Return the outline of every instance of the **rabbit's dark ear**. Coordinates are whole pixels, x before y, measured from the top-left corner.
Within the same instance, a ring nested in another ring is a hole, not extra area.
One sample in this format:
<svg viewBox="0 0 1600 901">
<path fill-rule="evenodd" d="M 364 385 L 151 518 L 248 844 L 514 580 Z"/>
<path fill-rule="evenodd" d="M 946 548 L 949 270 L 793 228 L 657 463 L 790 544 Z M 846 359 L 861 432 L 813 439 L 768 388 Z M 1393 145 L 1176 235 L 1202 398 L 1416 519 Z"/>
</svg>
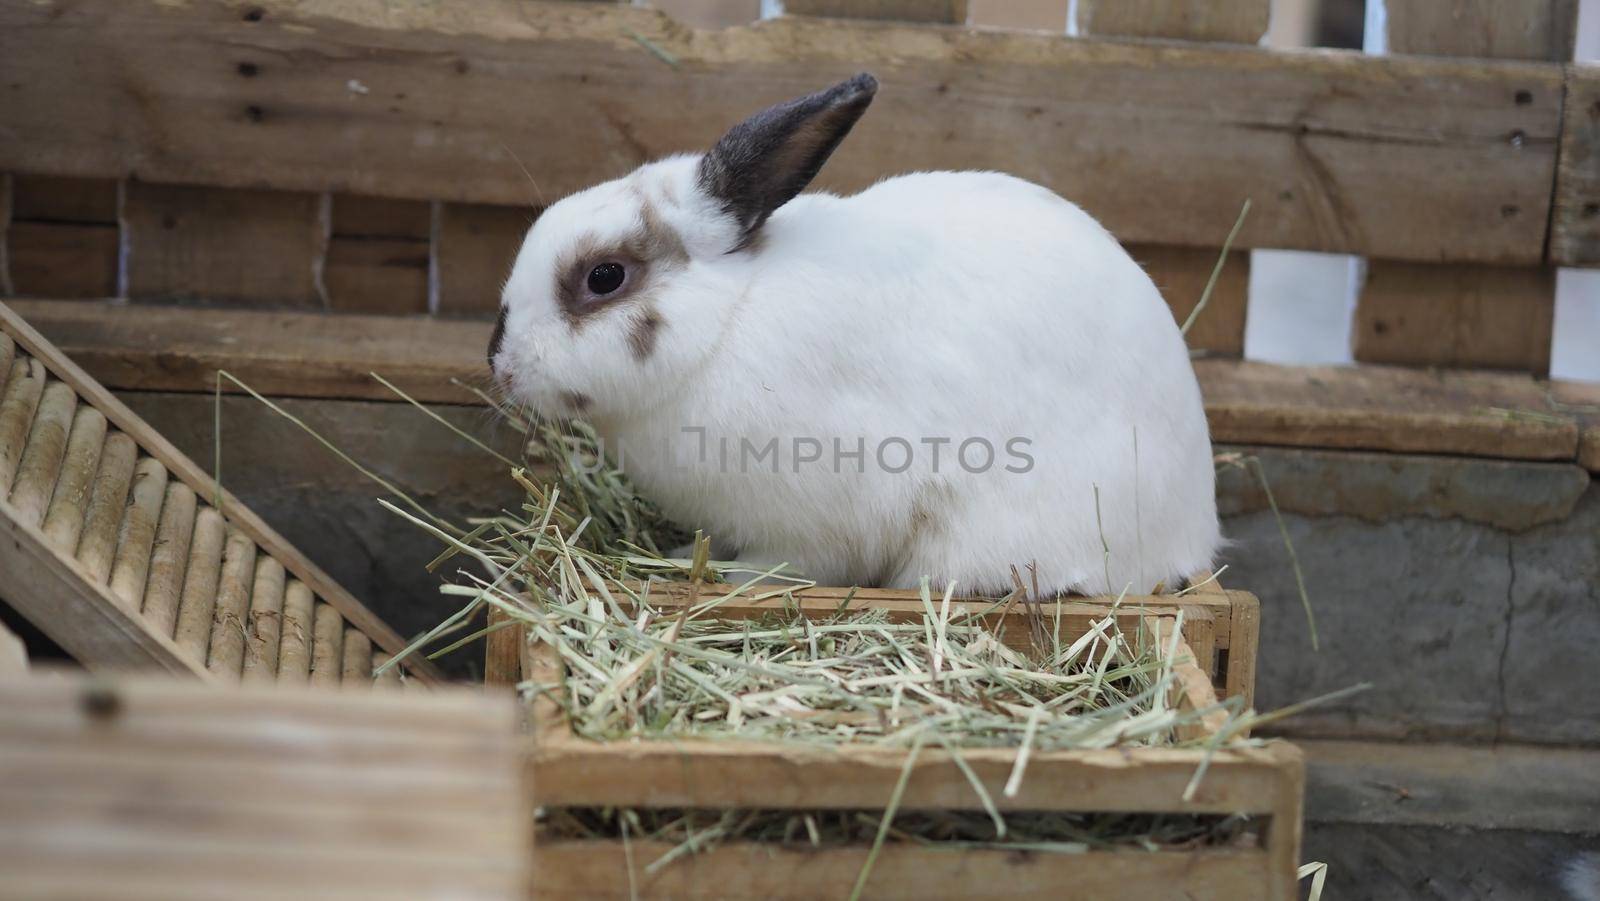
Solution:
<svg viewBox="0 0 1600 901">
<path fill-rule="evenodd" d="M 804 190 L 869 105 L 879 85 L 873 76 L 864 72 L 831 88 L 765 109 L 731 129 L 699 163 L 699 185 L 737 220 L 742 230 L 740 246 L 744 246 L 772 212 Z"/>
</svg>

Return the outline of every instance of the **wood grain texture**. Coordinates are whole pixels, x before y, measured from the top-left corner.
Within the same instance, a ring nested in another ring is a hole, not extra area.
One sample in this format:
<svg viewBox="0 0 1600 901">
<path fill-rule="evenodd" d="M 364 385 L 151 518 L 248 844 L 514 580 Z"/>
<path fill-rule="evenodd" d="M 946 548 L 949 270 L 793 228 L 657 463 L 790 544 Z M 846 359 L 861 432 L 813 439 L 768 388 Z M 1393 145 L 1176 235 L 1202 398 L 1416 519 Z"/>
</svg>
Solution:
<svg viewBox="0 0 1600 901">
<path fill-rule="evenodd" d="M 244 650 L 243 673 L 242 678 L 246 681 L 272 682 L 276 679 L 278 670 L 286 586 L 286 575 L 282 565 L 268 555 L 258 558 L 251 594 Z"/>
<path fill-rule="evenodd" d="M 862 897 L 911 901 L 940 897 L 983 897 L 1064 901 L 1095 901 L 1106 898 L 1180 898 L 1261 901 L 1294 897 L 1273 890 L 1268 856 L 1259 849 L 1143 852 L 1092 851 L 1082 854 L 1035 854 L 977 849 L 939 849 L 934 851 L 890 843 L 874 859 Z M 533 863 L 543 898 L 628 897 L 631 887 L 640 897 L 694 899 L 729 898 L 848 898 L 869 854 L 865 848 L 784 848 L 761 844 L 727 843 L 701 854 L 686 854 L 662 869 L 645 872 L 644 867 L 673 849 L 669 842 L 634 840 L 627 854 L 620 842 L 536 842 Z M 630 884 L 628 857 L 635 861 Z"/>
<path fill-rule="evenodd" d="M 1059 35 L 1065 33 L 1070 9 L 1069 0 L 968 0 L 968 23 L 976 27 L 1035 31 Z"/>
<path fill-rule="evenodd" d="M 5 574 L 5 601 L 57 644 L 92 671 L 142 670 L 205 677 L 204 671 L 184 656 L 172 641 L 149 631 L 136 609 L 130 609 L 113 596 L 102 578 L 94 578 L 81 564 L 51 547 L 40 529 L 20 520 L 7 502 L 0 500 L 0 572 Z"/>
<path fill-rule="evenodd" d="M 197 502 L 193 490 L 181 482 L 173 482 L 167 486 L 157 530 L 141 608 L 143 616 L 153 630 L 165 636 L 175 636 L 178 613 L 181 603 L 197 512 Z"/>
<path fill-rule="evenodd" d="M 230 529 L 226 541 L 213 611 L 210 638 L 207 654 L 207 668 L 224 682 L 238 681 L 242 673 L 248 614 L 256 568 L 257 550 L 250 538 L 237 529 Z"/>
<path fill-rule="evenodd" d="M 1386 0 L 1387 49 L 1389 53 L 1463 57 L 1477 57 L 1565 62 L 1572 59 L 1577 25 L 1578 0 Z"/>
<path fill-rule="evenodd" d="M 227 526 L 221 514 L 209 505 L 198 512 L 191 539 L 190 552 L 175 628 L 174 638 L 178 646 L 200 665 L 205 664 L 211 638 L 213 617 L 227 536 Z"/>
<path fill-rule="evenodd" d="M 1563 381 L 1555 381 L 1551 387 L 1551 395 L 1561 411 L 1577 418 L 1580 429 L 1578 463 L 1591 472 L 1600 473 L 1600 384 Z"/>
<path fill-rule="evenodd" d="M 189 485 L 201 497 L 214 498 L 225 508 L 230 524 L 243 532 L 257 547 L 279 560 L 292 575 L 305 582 L 337 609 L 342 617 L 372 638 L 376 644 L 395 654 L 406 646 L 400 636 L 243 504 L 220 487 L 206 472 L 119 401 L 114 395 L 4 304 L 0 304 L 0 326 L 23 350 L 44 362 L 56 376 L 73 387 L 84 401 L 100 410 L 114 426 L 137 439 L 138 446 L 165 466 L 172 475 Z M 427 683 L 439 680 L 438 670 L 429 661 L 408 659 L 405 665 Z"/>
<path fill-rule="evenodd" d="M 53 380 L 45 386 L 17 469 L 9 500 L 18 513 L 32 525 L 41 525 L 54 493 L 66 452 L 68 439 L 78 400 L 69 385 Z"/>
<path fill-rule="evenodd" d="M 401 314 L 419 314 L 428 312 L 431 221 L 430 203 L 340 194 L 332 197 L 332 228 L 323 274 L 330 309 L 338 311 Z"/>
<path fill-rule="evenodd" d="M 1265 33 L 1269 22 L 1270 0 L 1122 0 L 1077 0 L 1078 33 L 1084 35 L 1174 39 L 1247 44 L 1256 44 Z"/>
<path fill-rule="evenodd" d="M 11 291 L 66 298 L 94 298 L 111 296 L 117 293 L 119 256 L 118 187 L 116 180 L 100 178 L 84 179 L 25 174 L 12 175 L 12 220 L 7 251 L 11 273 Z"/>
<path fill-rule="evenodd" d="M 84 523 L 74 556 L 90 579 L 98 584 L 106 584 L 114 558 L 117 535 L 138 454 L 137 444 L 121 431 L 111 431 L 105 439 L 87 505 Z"/>
<path fill-rule="evenodd" d="M 444 204 L 436 249 L 439 281 L 438 312 L 442 314 L 493 317 L 499 309 L 501 290 L 520 246 L 537 213 L 526 207 Z"/>
<path fill-rule="evenodd" d="M 1370 262 L 1356 307 L 1352 350 L 1357 361 L 1408 365 L 1511 369 L 1543 375 L 1549 371 L 1554 310 L 1555 270 L 1550 268 L 1417 264 L 1376 261 Z"/>
<path fill-rule="evenodd" d="M 6 679 L 0 686 L 0 751 L 8 775 L 0 789 L 0 867 L 10 896 L 77 898 L 363 898 L 444 897 L 479 900 L 527 897 L 533 813 L 526 805 L 514 741 L 516 710 L 512 701 L 466 691 L 353 695 L 247 687 L 224 693 L 171 681 L 57 678 Z"/>
<path fill-rule="evenodd" d="M 1351 53 L 1279 54 L 1257 48 L 1136 44 L 1049 35 L 794 17 L 711 33 L 684 28 L 659 12 L 630 6 L 476 0 L 446 6 L 359 0 L 312 7 L 290 0 L 261 0 L 252 19 L 236 5 L 177 5 L 148 0 L 54 0 L 0 11 L 0 76 L 29 87 L 11 102 L 12 139 L 0 141 L 0 167 L 229 186 L 269 184 L 285 190 L 348 192 L 507 205 L 528 203 L 530 186 L 511 149 L 551 197 L 624 173 L 647 158 L 704 147 L 750 110 L 870 66 L 885 83 L 872 110 L 824 171 L 818 187 L 852 190 L 910 169 L 999 168 L 1039 182 L 1084 205 L 1124 241 L 1181 244 L 1232 222 L 1244 197 L 1256 203 L 1239 245 L 1313 249 L 1426 261 L 1536 262 L 1543 257 L 1561 103 L 1561 70 L 1553 64 L 1365 56 Z M 550 140 L 580 122 L 596 122 L 583 141 Z M 628 35 L 632 31 L 679 61 L 675 69 Z M 257 67 L 249 78 L 232 73 L 245 61 Z"/>
<path fill-rule="evenodd" d="M 783 7 L 785 15 L 886 20 L 910 22 L 954 24 L 967 23 L 969 0 L 785 0 Z"/>
<path fill-rule="evenodd" d="M 1573 266 L 1600 266 L 1600 66 L 1568 66 L 1565 110 L 1550 235 L 1550 259 L 1553 264 Z"/>
<path fill-rule="evenodd" d="M 12 290 L 25 294 L 63 298 L 100 298 L 117 295 L 119 234 L 115 226 L 89 224 L 17 221 L 10 224 L 8 255 Z"/>
<path fill-rule="evenodd" d="M 679 22 L 690 27 L 715 29 L 755 22 L 761 18 L 761 0 L 650 0 L 648 5 L 660 10 Z M 793 4 L 785 4 L 786 11 Z"/>
<path fill-rule="evenodd" d="M 105 444 L 107 425 L 103 414 L 83 404 L 75 412 L 60 475 L 42 525 L 43 532 L 52 546 L 69 555 L 75 551 L 86 522 L 91 493 Z"/>
<path fill-rule="evenodd" d="M 1250 274 L 1249 252 L 1233 251 L 1228 256 L 1207 306 L 1195 321 L 1185 340 L 1189 347 L 1236 358 L 1242 354 Z M 1154 245 L 1136 245 L 1128 248 L 1129 252 L 1147 271 L 1172 310 L 1177 323 L 1181 326 L 1199 302 L 1220 254 L 1220 250 Z"/>
<path fill-rule="evenodd" d="M 134 613 L 140 610 L 145 590 L 157 528 L 170 474 L 159 461 L 150 457 L 142 457 L 136 462 L 130 487 L 129 498 L 117 535 L 117 546 L 109 581 L 112 595 Z"/>
<path fill-rule="evenodd" d="M 322 307 L 323 302 L 315 274 L 325 243 L 318 196 L 306 193 L 166 185 L 129 181 L 123 214 L 129 234 L 128 297 L 143 300 L 190 300 L 200 298 L 223 303 L 251 306 Z"/>
</svg>

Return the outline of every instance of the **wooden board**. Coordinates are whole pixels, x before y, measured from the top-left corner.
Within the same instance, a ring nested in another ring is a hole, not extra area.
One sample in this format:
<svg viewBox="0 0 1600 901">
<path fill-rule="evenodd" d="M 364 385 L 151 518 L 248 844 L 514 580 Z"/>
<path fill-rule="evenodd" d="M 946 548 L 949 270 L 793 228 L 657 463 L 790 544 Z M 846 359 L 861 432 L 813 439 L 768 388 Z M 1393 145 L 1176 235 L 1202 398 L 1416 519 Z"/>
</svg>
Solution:
<svg viewBox="0 0 1600 901">
<path fill-rule="evenodd" d="M 751 23 L 761 18 L 760 0 L 651 0 L 649 5 L 664 12 L 683 24 L 697 28 L 717 28 Z"/>
<path fill-rule="evenodd" d="M 1558 405 L 1558 410 L 1577 419 L 1580 430 L 1578 460 L 1579 464 L 1590 471 L 1600 473 L 1600 384 L 1559 381 L 1552 383 L 1551 397 Z"/>
<path fill-rule="evenodd" d="M 1372 261 L 1357 302 L 1352 350 L 1357 361 L 1409 365 L 1511 369 L 1543 375 L 1549 371 L 1554 310 L 1555 270 L 1550 268 L 1483 266 L 1460 264 L 1433 265 Z"/>
<path fill-rule="evenodd" d="M 551 198 L 627 171 L 649 157 L 704 147 L 754 107 L 800 94 L 862 68 L 874 69 L 885 84 L 872 110 L 824 171 L 819 187 L 853 190 L 900 170 L 993 167 L 1033 179 L 1080 203 L 1126 241 L 1188 245 L 1231 224 L 1246 196 L 1256 203 L 1239 245 L 1341 251 L 1403 259 L 1533 263 L 1543 258 L 1562 95 L 1562 71 L 1554 64 L 1369 57 L 1353 53 L 1281 54 L 1255 48 L 1070 40 L 1066 36 L 792 17 L 712 33 L 686 29 L 657 11 L 618 5 L 465 0 L 448 6 L 360 0 L 310 6 L 292 0 L 182 5 L 149 0 L 55 0 L 0 9 L 0 77 L 27 87 L 8 96 L 8 130 L 0 140 L 0 166 L 62 174 L 368 194 L 511 205 L 527 202 L 527 168 Z M 592 123 L 582 141 L 564 140 L 576 122 Z"/>
<path fill-rule="evenodd" d="M 140 465 L 165 481 L 167 474 L 188 486 L 198 497 L 216 501 L 251 556 L 250 567 L 236 566 L 240 583 L 248 580 L 257 548 L 273 557 L 346 620 L 391 654 L 399 654 L 407 642 L 230 493 L 218 487 L 208 474 L 136 415 L 8 307 L 0 303 L 0 332 L 48 371 L 50 377 L 68 385 L 82 402 L 100 412 L 108 423 L 134 440 L 144 455 Z M 82 659 L 91 651 L 120 666 L 119 653 L 159 656 L 171 643 L 167 634 L 156 634 L 145 621 L 139 621 L 139 629 L 149 640 L 129 637 L 119 610 L 83 619 L 95 625 L 96 634 L 82 637 L 81 648 L 72 647 L 67 639 L 78 639 L 74 617 L 65 617 L 49 603 L 50 591 L 73 579 L 85 584 L 73 592 L 84 604 L 101 605 L 109 598 L 114 607 L 118 589 L 129 595 L 126 612 L 136 622 L 140 599 L 144 594 L 149 547 L 132 553 L 137 565 L 125 568 L 130 542 L 121 539 L 117 547 L 117 564 L 111 573 L 112 594 L 104 592 L 104 577 L 90 575 L 79 562 L 47 545 L 40 545 L 51 559 L 39 562 L 40 551 L 25 551 L 31 525 L 12 512 L 9 505 L 0 505 L 0 520 L 7 521 L 6 528 L 18 534 L 18 553 L 27 553 L 30 568 L 42 569 L 40 577 L 15 589 L 37 599 L 23 612 Z M 411 658 L 405 665 L 425 681 L 438 681 L 438 670 L 426 660 Z M 147 530 L 139 533 L 146 542 L 153 540 L 161 497 L 153 491 L 155 511 L 144 511 Z M 100 643 L 129 643 L 133 651 L 103 651 Z M 202 663 L 194 651 L 180 658 L 188 669 Z M 125 540 L 134 530 L 125 527 L 121 534 Z M 203 612 L 199 619 L 210 622 L 210 612 Z M 131 507 L 124 526 L 134 521 Z M 137 573 L 126 579 L 118 579 L 123 572 Z M 141 506 L 135 491 L 134 507 Z"/>
<path fill-rule="evenodd" d="M 1578 0 L 1385 0 L 1388 53 L 1467 57 L 1483 57 L 1564 62 L 1572 59 L 1577 25 Z"/>
<path fill-rule="evenodd" d="M 1078 32 L 1083 35 L 1158 38 L 1250 44 L 1256 44 L 1267 30 L 1270 10 L 1269 0 L 1089 0 L 1077 0 Z"/>
<path fill-rule="evenodd" d="M 485 353 L 491 326 L 488 322 L 440 321 L 423 318 L 168 309 L 19 299 L 12 306 L 106 384 L 119 389 L 212 391 L 215 369 L 225 367 L 267 395 L 395 399 L 366 373 L 376 370 L 422 401 L 477 404 L 482 401 L 449 381 L 453 378 L 472 383 L 486 375 Z M 1291 367 L 1252 362 L 1202 359 L 1195 363 L 1215 442 L 1450 454 L 1516 459 L 1569 461 L 1577 459 L 1578 427 L 1575 418 L 1550 405 L 1545 384 L 1525 376 L 1488 372 L 1439 372 L 1390 367 Z"/>
<path fill-rule="evenodd" d="M 129 181 L 123 210 L 129 241 L 128 294 L 133 299 L 168 300 L 204 299 L 243 306 L 318 307 L 324 306 L 317 276 L 326 241 L 320 198 L 308 193 L 208 188 L 179 185 L 160 185 Z"/>
<path fill-rule="evenodd" d="M 1553 264 L 1573 266 L 1600 266 L 1600 66 L 1568 66 L 1567 73 L 1567 93 L 1550 237 L 1550 259 Z"/>
<path fill-rule="evenodd" d="M 1035 31 L 1059 35 L 1066 32 L 1070 8 L 1069 0 L 968 0 L 968 23 L 976 27 Z"/>
<path fill-rule="evenodd" d="M 784 14 L 820 17 L 872 19 L 912 22 L 962 24 L 967 22 L 969 0 L 783 0 Z"/>
<path fill-rule="evenodd" d="M 431 203 L 340 194 L 331 197 L 331 231 L 322 275 L 330 309 L 337 311 L 400 314 L 428 313 L 432 222 Z"/>
<path fill-rule="evenodd" d="M 438 264 L 438 313 L 493 318 L 499 309 L 501 291 L 521 244 L 538 211 L 526 206 L 505 206 L 445 204 L 442 210 L 436 251 Z"/>
<path fill-rule="evenodd" d="M 883 848 L 873 863 L 862 897 L 914 901 L 940 897 L 974 897 L 1060 901 L 1097 901 L 1108 898 L 1182 898 L 1242 900 L 1295 898 L 1286 887 L 1274 887 L 1269 856 L 1257 849 L 1220 849 L 1189 852 L 1092 852 L 1084 854 L 1035 854 L 953 849 L 926 850 L 892 844 Z M 539 898 L 628 897 L 631 888 L 647 898 L 848 898 L 866 861 L 865 848 L 775 848 L 765 845 L 727 844 L 701 854 L 687 854 L 672 866 L 648 874 L 643 868 L 672 849 L 667 842 L 634 840 L 627 855 L 619 842 L 540 843 L 535 846 L 535 868 L 539 875 Z M 630 886 L 628 857 L 634 861 Z"/>
<path fill-rule="evenodd" d="M 119 188 L 115 180 L 62 178 L 19 174 L 12 176 L 13 195 L 9 235 L 6 239 L 12 291 L 61 298 L 97 298 L 116 295 L 119 277 L 120 233 L 118 222 Z"/>
<path fill-rule="evenodd" d="M 524 898 L 529 888 L 532 811 L 525 804 L 514 736 L 517 712 L 511 700 L 462 691 L 417 694 L 316 692 L 247 687 L 225 693 L 179 682 L 91 679 L 56 675 L 0 679 L 0 865 L 8 897 L 147 898 L 421 897 Z"/>
<path fill-rule="evenodd" d="M 1207 306 L 1195 321 L 1185 339 L 1188 347 L 1225 356 L 1239 357 L 1242 353 L 1250 274 L 1249 252 L 1233 251 L 1228 256 Z M 1160 245 L 1136 245 L 1128 248 L 1130 254 L 1142 264 L 1160 290 L 1180 327 L 1199 302 L 1220 254 L 1218 250 Z"/>
</svg>

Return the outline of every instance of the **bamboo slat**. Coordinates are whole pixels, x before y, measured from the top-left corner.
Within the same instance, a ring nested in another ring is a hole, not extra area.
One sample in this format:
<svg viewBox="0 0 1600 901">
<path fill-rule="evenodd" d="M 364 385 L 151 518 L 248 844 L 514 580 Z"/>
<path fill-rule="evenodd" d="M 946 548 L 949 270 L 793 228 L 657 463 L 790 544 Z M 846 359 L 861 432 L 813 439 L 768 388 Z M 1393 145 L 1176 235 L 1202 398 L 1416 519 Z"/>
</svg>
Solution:
<svg viewBox="0 0 1600 901">
<path fill-rule="evenodd" d="M 27 440 L 31 425 L 42 395 L 46 379 L 46 369 L 39 361 L 19 356 L 11 365 L 10 374 L 0 398 L 0 497 L 10 492 Z"/>
<path fill-rule="evenodd" d="M 63 553 L 72 554 L 76 549 L 86 523 L 91 494 L 107 435 L 107 424 L 103 415 L 89 406 L 80 406 L 75 413 L 59 478 L 41 527 L 50 544 Z"/>
<path fill-rule="evenodd" d="M 159 461 L 145 456 L 136 463 L 130 490 L 130 500 L 124 512 L 117 539 L 117 548 L 110 575 L 110 585 L 113 595 L 130 610 L 137 611 L 141 606 L 161 509 L 168 481 L 168 471 Z"/>
<path fill-rule="evenodd" d="M 198 513 L 193 531 L 190 554 L 175 630 L 175 640 L 180 648 L 195 660 L 203 663 L 207 661 L 228 528 L 221 514 L 211 507 L 205 505 Z"/>
<path fill-rule="evenodd" d="M 237 681 L 242 672 L 247 615 L 256 568 L 256 547 L 249 537 L 235 529 L 229 529 L 225 547 L 214 607 L 207 663 L 208 669 L 222 680 Z"/>
<path fill-rule="evenodd" d="M 286 576 L 282 565 L 269 556 L 262 556 L 257 560 L 254 584 L 252 588 L 243 667 L 243 679 L 247 682 L 271 682 L 277 678 L 279 660 L 286 586 Z"/>
<path fill-rule="evenodd" d="M 316 606 L 313 624 L 311 656 L 310 683 L 315 686 L 336 686 L 341 682 L 343 660 L 342 643 L 344 631 L 343 623 L 338 614 L 331 606 L 319 602 Z"/>
<path fill-rule="evenodd" d="M 174 636 L 183 592 L 197 513 L 197 502 L 193 490 L 178 481 L 167 486 L 146 582 L 141 612 L 152 629 L 165 636 Z"/>
<path fill-rule="evenodd" d="M 309 681 L 314 627 L 314 598 L 311 591 L 304 583 L 291 579 L 286 586 L 280 644 L 278 671 L 278 682 L 303 685 Z"/>
<path fill-rule="evenodd" d="M 43 390 L 11 491 L 10 502 L 20 516 L 31 525 L 41 526 L 60 475 L 77 399 L 71 387 L 62 382 L 50 381 Z"/>
<path fill-rule="evenodd" d="M 114 560 L 117 536 L 134 472 L 138 452 L 136 443 L 121 431 L 111 431 L 104 441 L 88 503 L 85 520 L 77 546 L 76 557 L 90 580 L 100 584 L 107 583 Z"/>
</svg>

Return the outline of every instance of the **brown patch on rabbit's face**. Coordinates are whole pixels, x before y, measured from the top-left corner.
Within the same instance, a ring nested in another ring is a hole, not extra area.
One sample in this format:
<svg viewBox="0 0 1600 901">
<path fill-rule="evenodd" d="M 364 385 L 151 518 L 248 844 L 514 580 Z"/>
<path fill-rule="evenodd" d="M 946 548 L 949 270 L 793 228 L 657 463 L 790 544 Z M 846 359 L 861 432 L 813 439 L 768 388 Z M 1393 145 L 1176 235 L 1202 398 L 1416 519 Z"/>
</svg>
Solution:
<svg viewBox="0 0 1600 901">
<path fill-rule="evenodd" d="M 689 256 L 681 237 L 664 222 L 652 205 L 641 197 L 640 226 L 618 241 L 607 241 L 591 235 L 582 239 L 557 263 L 555 293 L 563 315 L 574 330 L 579 330 L 590 317 L 619 304 L 650 305 L 668 273 L 687 264 Z M 651 308 L 645 315 L 637 319 L 629 340 L 637 358 L 642 359 L 653 349 L 655 333 L 662 323 L 661 317 Z M 617 288 L 600 293 L 594 289 L 605 284 L 604 279 L 590 278 L 603 266 L 619 266 L 624 274 Z"/>
<path fill-rule="evenodd" d="M 628 337 L 629 346 L 635 359 L 641 362 L 649 358 L 654 351 L 657 335 L 663 321 L 656 309 L 651 308 L 646 310 L 632 322 Z"/>
<path fill-rule="evenodd" d="M 588 411 L 593 402 L 590 396 L 581 392 L 569 390 L 562 390 L 559 394 L 562 403 L 573 412 L 580 415 Z"/>
</svg>

